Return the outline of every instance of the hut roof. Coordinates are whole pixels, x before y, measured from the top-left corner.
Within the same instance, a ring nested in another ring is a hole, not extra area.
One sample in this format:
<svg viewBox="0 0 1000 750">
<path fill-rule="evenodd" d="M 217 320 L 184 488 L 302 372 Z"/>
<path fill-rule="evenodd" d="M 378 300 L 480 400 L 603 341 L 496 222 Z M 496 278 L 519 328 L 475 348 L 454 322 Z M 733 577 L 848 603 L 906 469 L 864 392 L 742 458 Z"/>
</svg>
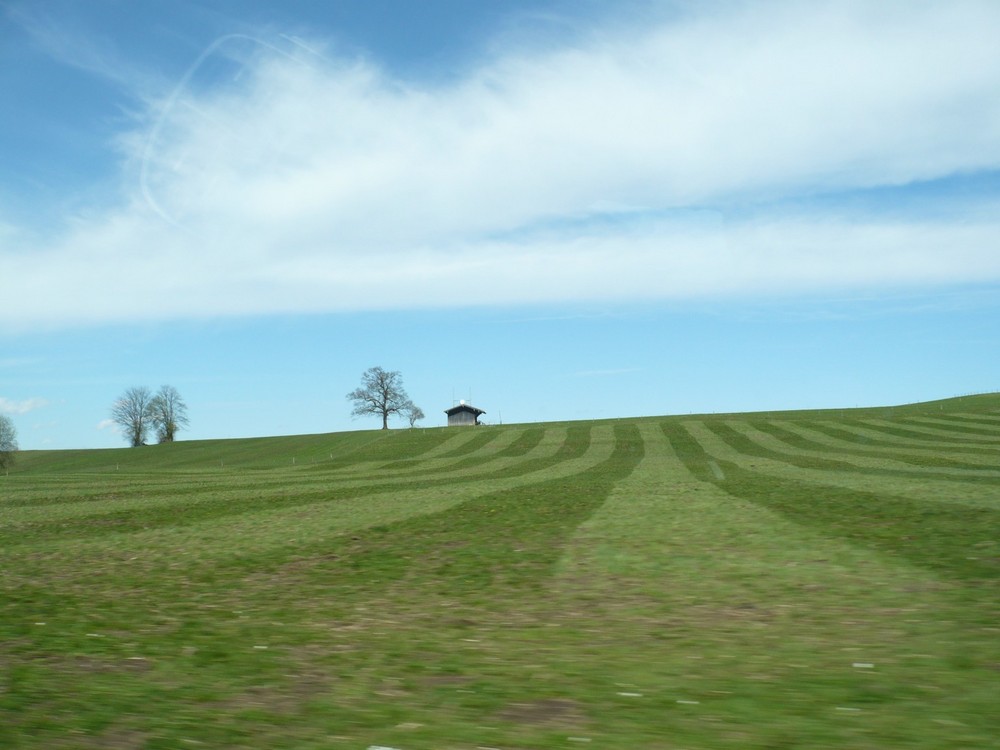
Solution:
<svg viewBox="0 0 1000 750">
<path fill-rule="evenodd" d="M 462 412 L 471 412 L 477 416 L 486 413 L 485 411 L 466 403 L 461 403 L 458 405 L 454 406 L 444 412 L 449 416 Z"/>
</svg>

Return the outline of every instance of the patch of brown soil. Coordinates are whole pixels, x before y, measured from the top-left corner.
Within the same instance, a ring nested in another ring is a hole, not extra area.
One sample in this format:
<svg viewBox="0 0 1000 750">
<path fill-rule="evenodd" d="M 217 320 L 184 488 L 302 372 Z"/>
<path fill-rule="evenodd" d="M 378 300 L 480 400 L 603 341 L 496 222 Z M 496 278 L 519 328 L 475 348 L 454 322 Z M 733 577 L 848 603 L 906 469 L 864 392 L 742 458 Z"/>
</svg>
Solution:
<svg viewBox="0 0 1000 750">
<path fill-rule="evenodd" d="M 119 728 L 112 728 L 105 731 L 95 739 L 95 747 L 101 748 L 105 750 L 140 750 L 146 746 L 149 735 L 143 732 Z"/>
<path fill-rule="evenodd" d="M 498 714 L 499 718 L 506 721 L 522 724 L 540 725 L 553 724 L 578 724 L 586 720 L 577 702 L 568 699 L 554 698 L 549 698 L 526 702 L 511 703 Z"/>
</svg>

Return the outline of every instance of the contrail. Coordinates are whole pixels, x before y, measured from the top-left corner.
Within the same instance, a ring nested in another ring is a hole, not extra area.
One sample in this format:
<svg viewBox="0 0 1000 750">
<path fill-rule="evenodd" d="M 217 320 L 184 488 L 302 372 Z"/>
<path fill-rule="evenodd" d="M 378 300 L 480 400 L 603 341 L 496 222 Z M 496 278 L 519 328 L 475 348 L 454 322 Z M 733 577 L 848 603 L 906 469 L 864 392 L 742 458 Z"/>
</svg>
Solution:
<svg viewBox="0 0 1000 750">
<path fill-rule="evenodd" d="M 233 33 L 219 36 L 202 51 L 181 77 L 163 106 L 146 140 L 140 166 L 139 186 L 143 197 L 150 208 L 165 221 L 182 229 L 181 224 L 161 206 L 154 196 L 149 184 L 149 166 L 152 154 L 168 115 L 176 106 L 179 99 L 192 77 L 208 58 L 212 55 L 223 45 L 233 40 L 243 40 L 251 42 L 308 67 L 312 67 L 299 58 L 266 41 L 259 38 L 239 33 Z M 317 54 L 302 42 L 286 35 L 280 36 L 313 54 Z"/>
</svg>

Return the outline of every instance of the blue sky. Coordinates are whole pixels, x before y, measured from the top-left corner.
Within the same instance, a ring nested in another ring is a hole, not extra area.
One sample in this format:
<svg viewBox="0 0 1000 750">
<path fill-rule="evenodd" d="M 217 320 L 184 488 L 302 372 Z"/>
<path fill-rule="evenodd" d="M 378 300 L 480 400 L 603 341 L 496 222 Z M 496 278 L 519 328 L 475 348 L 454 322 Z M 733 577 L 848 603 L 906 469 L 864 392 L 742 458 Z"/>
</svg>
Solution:
<svg viewBox="0 0 1000 750">
<path fill-rule="evenodd" d="M 111 403 L 129 386 L 173 384 L 190 406 L 189 439 L 375 428 L 377 420 L 352 420 L 345 395 L 372 364 L 402 371 L 409 394 L 437 426 L 454 399 L 471 399 L 494 422 L 888 404 L 1000 389 L 1000 48 L 1000 4 L 883 2 L 745 3 L 342 0 L 338 2 L 16 0 L 0 3 L 0 408 L 14 420 L 22 449 L 124 445 L 107 422 Z"/>
</svg>

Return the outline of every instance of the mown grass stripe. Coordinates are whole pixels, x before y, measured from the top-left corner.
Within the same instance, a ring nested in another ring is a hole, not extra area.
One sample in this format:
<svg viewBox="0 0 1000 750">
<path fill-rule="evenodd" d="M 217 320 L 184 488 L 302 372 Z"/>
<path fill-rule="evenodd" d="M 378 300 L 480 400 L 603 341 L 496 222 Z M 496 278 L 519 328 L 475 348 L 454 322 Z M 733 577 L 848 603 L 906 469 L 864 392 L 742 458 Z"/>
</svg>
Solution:
<svg viewBox="0 0 1000 750">
<path fill-rule="evenodd" d="M 969 554 L 978 545 L 991 545 L 1000 534 L 1000 509 L 948 505 L 822 485 L 758 473 L 723 459 L 712 459 L 684 425 L 674 422 L 665 424 L 664 429 L 675 451 L 695 476 L 711 482 L 732 495 L 779 512 L 798 523 L 819 529 L 824 535 L 840 537 L 905 559 L 911 564 L 929 568 L 955 579 L 995 583 L 1000 572 L 1000 558 L 974 556 Z M 712 460 L 717 460 L 724 478 L 718 478 L 704 468 Z"/>
<path fill-rule="evenodd" d="M 980 477 L 967 477 L 931 478 L 924 475 L 916 477 L 895 474 L 875 477 L 872 471 L 861 469 L 854 471 L 832 471 L 827 468 L 811 468 L 796 466 L 781 460 L 760 455 L 750 456 L 737 451 L 699 423 L 685 422 L 686 427 L 707 453 L 705 459 L 710 464 L 720 458 L 758 473 L 854 490 L 871 491 L 874 486 L 885 494 L 948 504 L 961 504 L 991 508 L 1000 508 L 1000 480 Z M 716 479 L 724 478 L 721 467 L 711 475 Z"/>
<path fill-rule="evenodd" d="M 498 438 L 501 433 L 499 429 L 481 428 L 477 430 L 472 428 L 474 435 L 472 439 L 467 441 L 462 445 L 442 455 L 443 458 L 454 458 L 465 457 L 483 450 L 487 446 Z"/>
<path fill-rule="evenodd" d="M 925 452 L 931 455 L 947 455 L 982 456 L 1000 459 L 1000 447 L 992 447 L 972 445 L 932 444 L 922 441 L 891 437 L 886 434 L 857 427 L 842 427 L 836 423 L 818 422 L 788 422 L 781 425 L 790 430 L 805 429 L 825 435 L 843 444 L 862 450 L 875 449 L 916 451 Z"/>
<path fill-rule="evenodd" d="M 97 506 L 92 513 L 69 518 L 50 517 L 43 520 L 17 522 L 16 516 L 7 518 L 0 530 L 0 543 L 12 546 L 36 542 L 40 539 L 77 539 L 129 533 L 153 527 L 184 526 L 255 512 L 343 501 L 397 490 L 399 485 L 378 480 L 362 486 L 353 483 L 347 486 L 312 482 L 306 487 L 296 486 L 293 478 L 299 474 L 291 473 L 285 483 L 267 491 L 258 488 L 242 492 L 221 489 L 206 498 L 204 492 L 166 497 L 163 503 L 142 503 L 142 496 L 137 494 L 135 506 L 110 510 Z M 591 444 L 591 425 L 579 425 L 568 429 L 558 450 L 550 456 L 518 460 L 511 465 L 487 472 L 490 481 L 522 477 L 550 470 L 557 465 L 583 458 Z M 441 488 L 471 480 L 468 474 L 449 473 L 443 476 L 417 481 L 405 480 L 406 489 Z"/>
<path fill-rule="evenodd" d="M 965 423 L 984 426 L 996 429 L 1000 429 L 1000 414 L 950 414 L 948 418 L 958 423 Z"/>
<path fill-rule="evenodd" d="M 975 436 L 985 436 L 1000 441 L 1000 425 L 991 425 L 983 424 L 975 425 L 962 421 L 957 421 L 951 418 L 931 417 L 910 417 L 907 421 L 913 423 L 929 426 L 950 433 L 957 433 Z"/>
<path fill-rule="evenodd" d="M 16 475 L 6 478 L 5 486 L 10 490 L 0 502 L 0 516 L 19 507 L 38 507 L 120 500 L 129 507 L 139 501 L 158 499 L 167 505 L 187 495 L 207 495 L 220 492 L 235 496 L 242 493 L 284 495 L 290 487 L 310 488 L 321 491 L 331 487 L 370 487 L 412 482 L 412 476 L 362 472 L 343 472 L 326 465 L 314 465 L 290 470 L 260 472 L 239 468 L 214 469 L 207 472 L 176 472 L 135 473 L 127 471 L 107 472 L 99 483 L 100 490 L 94 491 L 95 479 L 93 474 Z M 579 433 L 574 433 L 569 453 L 566 448 L 569 437 L 564 429 L 539 430 L 514 453 L 493 465 L 481 465 L 481 473 L 494 476 L 500 471 L 504 477 L 538 470 L 550 462 L 575 457 L 585 446 L 579 443 Z M 417 469 L 428 478 L 438 478 L 454 472 L 440 469 Z M 468 471 L 461 476 L 468 477 L 478 472 Z"/>
<path fill-rule="evenodd" d="M 288 466 L 295 457 L 303 464 L 329 460 L 331 453 L 335 460 L 351 460 L 351 456 L 369 449 L 369 445 L 387 439 L 388 434 L 381 431 L 203 441 L 186 441 L 142 447 L 92 450 L 26 451 L 20 454 L 14 473 L 21 474 L 43 471 L 47 475 L 58 473 L 100 473 L 120 470 L 213 470 L 221 464 L 246 469 L 266 470 Z"/>
<path fill-rule="evenodd" d="M 989 476 L 970 476 L 965 472 L 935 476 L 921 474 L 914 476 L 908 472 L 872 469 L 858 466 L 849 471 L 831 470 L 825 466 L 808 467 L 807 462 L 795 465 L 784 460 L 785 451 L 779 451 L 772 458 L 763 454 L 749 455 L 739 452 L 699 422 L 684 421 L 685 426 L 709 454 L 708 461 L 718 458 L 738 464 L 747 469 L 773 476 L 795 478 L 803 481 L 855 489 L 869 490 L 874 486 L 882 488 L 889 494 L 920 498 L 940 502 L 964 504 L 985 507 L 995 507 L 1000 494 L 1000 479 Z M 718 474 L 713 472 L 714 479 L 723 478 Z"/>
<path fill-rule="evenodd" d="M 340 467 L 342 472 L 359 473 L 376 469 L 380 471 L 393 471 L 410 467 L 414 465 L 441 458 L 460 448 L 478 436 L 470 432 L 463 433 L 457 432 L 428 450 L 419 455 L 408 455 L 404 458 L 397 459 L 389 462 L 357 463 L 344 467 Z"/>
<path fill-rule="evenodd" d="M 716 436 L 739 453 L 749 456 L 774 459 L 800 468 L 819 469 L 865 473 L 872 476 L 892 477 L 897 476 L 953 479 L 963 481 L 976 481 L 993 482 L 1000 478 L 1000 471 L 985 469 L 924 470 L 918 467 L 902 469 L 895 466 L 897 462 L 886 459 L 867 459 L 862 456 L 853 456 L 849 462 L 826 457 L 829 452 L 799 449 L 789 445 L 780 449 L 766 446 L 733 429 L 730 425 L 719 422 L 704 422 L 704 428 Z M 801 442 L 793 433 L 790 439 Z"/>
<path fill-rule="evenodd" d="M 563 477 L 544 479 L 523 486 L 504 489 L 467 500 L 439 513 L 371 528 L 358 540 L 333 540 L 323 546 L 324 553 L 305 568 L 309 575 L 331 576 L 331 594 L 342 589 L 364 588 L 371 596 L 372 587 L 405 579 L 408 596 L 422 596 L 432 591 L 448 597 L 476 592 L 478 601 L 489 590 L 540 586 L 552 573 L 570 534 L 605 501 L 614 484 L 629 475 L 643 456 L 642 441 L 635 425 L 615 426 L 610 454 L 598 464 Z M 503 598 L 495 600 L 498 608 L 505 607 Z"/>
<path fill-rule="evenodd" d="M 522 444 L 522 448 L 509 452 L 505 449 L 484 455 L 480 453 L 457 460 L 453 460 L 444 465 L 435 465 L 422 470 L 418 470 L 406 476 L 432 476 L 446 473 L 450 476 L 470 479 L 493 478 L 500 475 L 507 476 L 511 470 L 524 469 L 526 474 L 545 466 L 550 461 L 556 462 L 561 460 L 560 456 L 568 456 L 564 451 L 569 437 L 565 429 L 542 430 L 536 438 Z M 578 444 L 577 449 L 583 447 Z"/>
<path fill-rule="evenodd" d="M 184 529 L 187 578 L 200 576 L 217 584 L 230 574 L 240 576 L 249 567 L 266 570 L 272 561 L 288 561 L 290 555 L 297 569 L 330 559 L 331 549 L 345 546 L 352 548 L 351 540 L 340 539 L 344 531 L 353 529 L 356 534 L 382 536 L 397 523 L 409 523 L 414 517 L 439 514 L 462 504 L 496 502 L 512 509 L 528 497 L 552 500 L 562 513 L 567 504 L 586 501 L 622 471 L 622 464 L 641 458 L 641 440 L 635 438 L 634 429 L 602 427 L 581 456 L 574 447 L 571 457 L 525 476 L 474 483 L 455 483 L 438 491 L 432 504 L 420 500 L 427 495 L 419 489 L 367 495 L 336 504 L 321 503 L 307 516 L 299 517 L 304 505 L 247 510 L 234 516 L 175 514 L 173 523 L 116 529 L 122 550 L 121 560 L 112 555 L 104 564 L 110 576 L 117 569 L 134 576 L 136 570 L 178 555 L 173 546 L 179 530 Z M 53 565 L 63 564 L 63 550 L 74 550 L 80 560 L 99 555 L 109 547 L 108 536 L 80 535 L 70 538 L 45 540 Z M 585 492 L 558 498 L 555 494 L 560 487 L 577 489 L 590 482 Z M 530 504 L 518 511 L 526 517 L 549 510 Z M 245 537 L 255 539 L 253 549 L 243 549 L 231 540 Z M 5 557 L 16 559 L 16 545 L 4 545 Z M 168 586 L 158 593 L 168 597 L 172 589 Z M 141 563 L 127 562 L 137 556 Z M 439 521 L 431 520 L 427 522 L 432 527 Z M 493 512 L 485 512 L 487 522 Z M 303 518 L 311 519 L 305 527 Z"/>
<path fill-rule="evenodd" d="M 411 458 L 428 454 L 454 437 L 453 433 L 443 428 L 436 429 L 416 429 L 379 431 L 380 437 L 360 446 L 355 450 L 343 456 L 334 455 L 334 459 L 330 463 L 331 468 L 351 467 L 361 463 L 386 463 L 398 460 L 402 457 Z"/>
<path fill-rule="evenodd" d="M 383 483 L 387 481 L 412 482 L 414 478 L 432 478 L 444 475 L 453 480 L 486 477 L 500 479 L 524 475 L 546 470 L 552 464 L 579 458 L 588 450 L 590 442 L 590 426 L 571 429 L 556 427 L 543 430 L 529 450 L 514 456 L 504 456 L 499 453 L 483 461 L 475 456 L 439 464 L 437 458 L 428 462 L 428 467 L 367 480 L 367 483 Z M 365 486 L 366 482 L 360 482 L 355 486 Z"/>
<path fill-rule="evenodd" d="M 727 479 L 717 482 L 721 488 L 733 495 L 780 512 L 795 521 L 821 530 L 826 535 L 835 535 L 906 559 L 910 564 L 927 567 L 957 580 L 995 583 L 1000 572 L 1000 558 L 969 555 L 979 545 L 991 545 L 1000 533 L 1000 509 L 943 504 L 814 484 L 753 473 L 727 461 L 723 467 Z"/>
<path fill-rule="evenodd" d="M 729 425 L 721 422 L 707 422 L 702 426 L 740 454 L 764 458 L 769 458 L 803 468 L 819 468 L 836 471 L 856 471 L 862 468 L 859 464 L 844 460 L 837 460 L 819 452 L 806 450 L 799 448 L 797 452 L 789 449 L 798 447 L 793 445 L 783 446 L 780 450 L 767 447 L 738 432 Z M 798 442 L 804 442 L 792 437 Z"/>
<path fill-rule="evenodd" d="M 516 441 L 502 450 L 497 455 L 502 458 L 515 458 L 523 456 L 531 451 L 539 445 L 547 432 L 544 428 L 526 429 L 520 433 Z"/>
<path fill-rule="evenodd" d="M 714 477 L 710 464 L 713 459 L 688 430 L 677 420 L 661 422 L 661 430 L 667 438 L 670 445 L 676 457 L 680 460 L 695 479 L 705 482 L 712 482 Z"/>
<path fill-rule="evenodd" d="M 902 448 L 888 449 L 880 446 L 859 447 L 836 440 L 824 439 L 825 433 L 818 424 L 779 424 L 758 420 L 744 423 L 761 434 L 773 438 L 783 444 L 808 453 L 834 454 L 842 456 L 852 456 L 867 459 L 876 459 L 883 458 L 906 465 L 957 470 L 986 471 L 998 468 L 997 464 L 989 461 L 977 462 L 963 461 L 943 456 L 933 450 L 907 449 Z M 816 432 L 810 432 L 814 426 Z"/>
<path fill-rule="evenodd" d="M 963 448 L 967 444 L 962 441 L 949 440 L 940 436 L 908 429 L 896 423 L 887 423 L 879 424 L 860 419 L 858 420 L 844 420 L 841 424 L 845 430 L 856 431 L 864 435 L 870 435 L 875 442 L 889 441 L 894 438 L 909 444 L 928 444 Z"/>
<path fill-rule="evenodd" d="M 618 574 L 630 567 L 660 566 L 668 539 L 650 533 L 652 529 L 671 526 L 672 521 L 662 515 L 671 513 L 676 502 L 678 482 L 688 479 L 685 465 L 672 454 L 669 444 L 658 423 L 648 421 L 637 424 L 643 456 L 630 474 L 616 483 L 607 500 L 578 530 L 559 565 L 561 578 L 567 582 L 584 575 L 600 574 L 604 569 L 613 574 L 615 584 L 619 581 Z"/>
<path fill-rule="evenodd" d="M 474 433 L 469 439 L 461 441 L 458 446 L 437 454 L 432 458 L 423 458 L 407 459 L 379 466 L 375 471 L 381 479 L 399 476 L 416 477 L 455 472 L 470 466 L 477 467 L 499 455 L 504 449 L 517 439 L 520 431 L 513 429 L 497 429 L 483 428 L 479 430 L 465 430 Z M 372 474 L 372 469 L 360 469 L 351 474 Z"/>
<path fill-rule="evenodd" d="M 502 479 L 482 478 L 473 482 L 456 482 L 436 488 L 430 495 L 423 489 L 401 489 L 351 498 L 335 503 L 323 502 L 255 510 L 232 516 L 207 517 L 195 522 L 168 524 L 100 536 L 44 540 L 45 555 L 34 555 L 32 580 L 46 576 L 51 566 L 66 568 L 67 557 L 100 565 L 109 576 L 135 574 L 138 569 L 157 568 L 182 559 L 189 576 L 199 575 L 219 583 L 227 570 L 244 571 L 251 559 L 265 566 L 268 560 L 286 560 L 323 559 L 331 539 L 353 530 L 357 533 L 366 527 L 438 511 L 480 497 L 574 477 L 608 461 L 616 445 L 612 427 L 597 427 L 585 453 L 524 475 Z M 0 546 L 0 560 L 7 559 L 24 567 L 17 545 Z M 74 574 L 64 572 L 59 577 L 65 582 L 73 581 Z M 240 543 L 240 539 L 252 540 L 252 548 Z M 185 540 L 179 549 L 179 539 Z"/>
<path fill-rule="evenodd" d="M 928 427 L 909 419 L 904 419 L 889 421 L 885 420 L 863 419 L 858 423 L 875 430 L 879 430 L 900 436 L 948 444 L 970 444 L 984 446 L 988 446 L 1000 444 L 1000 440 L 995 436 L 978 435 L 962 432 L 939 429 Z"/>
</svg>

